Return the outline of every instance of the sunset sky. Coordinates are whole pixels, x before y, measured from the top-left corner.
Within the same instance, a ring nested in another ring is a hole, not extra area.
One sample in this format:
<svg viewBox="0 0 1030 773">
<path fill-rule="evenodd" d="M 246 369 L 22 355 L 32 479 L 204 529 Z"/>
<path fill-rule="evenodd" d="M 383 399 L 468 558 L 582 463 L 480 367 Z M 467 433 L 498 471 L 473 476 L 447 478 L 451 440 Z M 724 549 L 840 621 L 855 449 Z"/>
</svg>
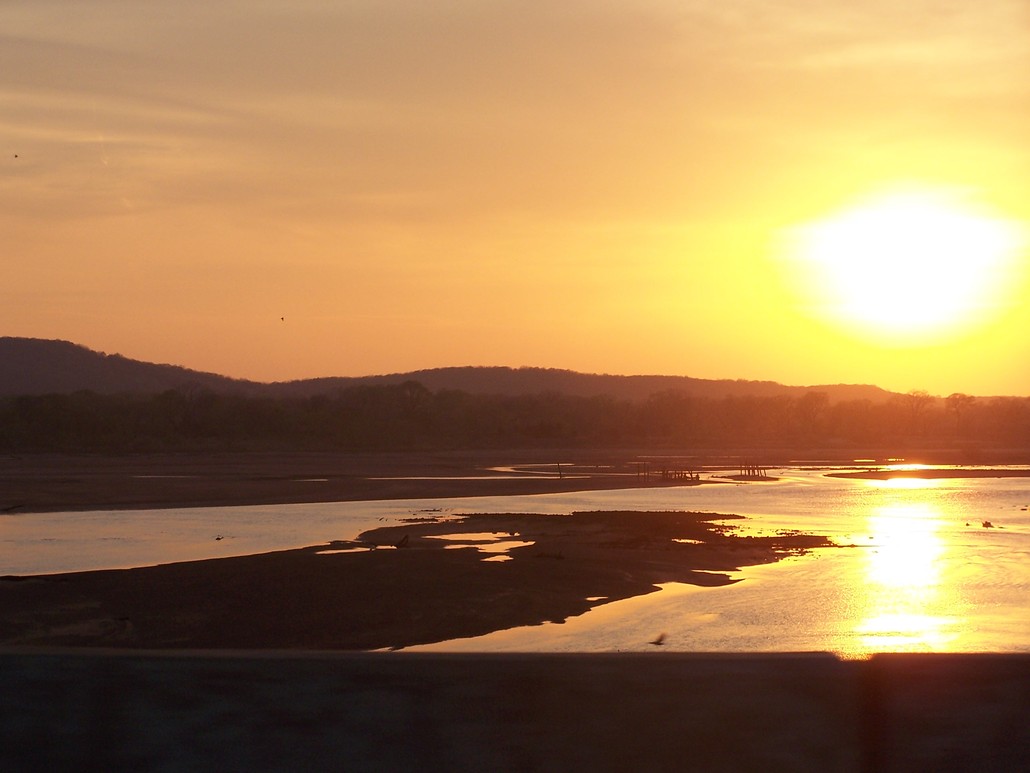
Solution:
<svg viewBox="0 0 1030 773">
<path fill-rule="evenodd" d="M 101 351 L 259 380 L 396 372 L 450 365 L 543 366 L 594 372 L 777 380 L 788 384 L 873 383 L 893 390 L 1030 395 L 1030 5 L 1024 0 L 865 0 L 593 0 L 589 2 L 219 0 L 0 1 L 0 334 L 71 340 Z"/>
</svg>

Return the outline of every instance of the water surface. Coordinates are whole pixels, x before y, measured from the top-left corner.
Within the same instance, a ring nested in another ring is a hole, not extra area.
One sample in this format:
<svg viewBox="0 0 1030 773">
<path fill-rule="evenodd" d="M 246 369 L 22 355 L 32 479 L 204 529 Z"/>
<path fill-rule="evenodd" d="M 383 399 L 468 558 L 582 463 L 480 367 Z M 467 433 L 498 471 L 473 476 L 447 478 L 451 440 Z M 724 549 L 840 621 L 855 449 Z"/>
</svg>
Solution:
<svg viewBox="0 0 1030 773">
<path fill-rule="evenodd" d="M 671 651 L 831 651 L 852 658 L 879 651 L 1030 651 L 1030 478 L 997 478 L 871 481 L 826 478 L 821 470 L 775 470 L 776 481 L 524 496 L 13 515 L 0 517 L 0 574 L 29 574 L 126 567 L 252 553 L 352 539 L 363 530 L 411 518 L 482 512 L 560 513 L 606 509 L 645 510 L 691 510 L 746 515 L 740 531 L 758 534 L 787 528 L 828 535 L 839 546 L 736 573 L 741 582 L 718 589 L 671 585 L 644 597 L 607 604 L 565 623 L 534 626 L 420 648 L 459 651 Z M 662 648 L 648 644 L 660 633 L 666 634 Z"/>
</svg>

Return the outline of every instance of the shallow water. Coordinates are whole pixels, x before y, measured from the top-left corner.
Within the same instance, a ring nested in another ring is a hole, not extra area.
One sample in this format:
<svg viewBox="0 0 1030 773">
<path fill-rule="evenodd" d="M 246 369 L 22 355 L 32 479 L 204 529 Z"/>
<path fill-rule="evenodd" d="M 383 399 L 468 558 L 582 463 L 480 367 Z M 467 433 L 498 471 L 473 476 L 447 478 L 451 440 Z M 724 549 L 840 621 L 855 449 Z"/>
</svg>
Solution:
<svg viewBox="0 0 1030 773">
<path fill-rule="evenodd" d="M 363 530 L 409 518 L 480 512 L 564 513 L 580 510 L 694 510 L 745 515 L 750 520 L 734 523 L 744 533 L 764 533 L 787 528 L 828 535 L 839 546 L 736 573 L 738 584 L 717 588 L 671 585 L 644 597 L 603 605 L 575 619 L 418 648 L 459 651 L 803 651 L 822 650 L 856 658 L 878 651 L 1030 651 L 1030 478 L 992 478 L 880 481 L 829 479 L 818 470 L 774 470 L 777 481 L 527 496 L 131 511 L 104 511 L 0 516 L 0 575 L 47 573 L 134 566 L 253 553 L 354 538 Z M 662 647 L 648 644 L 660 633 L 666 634 Z"/>
</svg>

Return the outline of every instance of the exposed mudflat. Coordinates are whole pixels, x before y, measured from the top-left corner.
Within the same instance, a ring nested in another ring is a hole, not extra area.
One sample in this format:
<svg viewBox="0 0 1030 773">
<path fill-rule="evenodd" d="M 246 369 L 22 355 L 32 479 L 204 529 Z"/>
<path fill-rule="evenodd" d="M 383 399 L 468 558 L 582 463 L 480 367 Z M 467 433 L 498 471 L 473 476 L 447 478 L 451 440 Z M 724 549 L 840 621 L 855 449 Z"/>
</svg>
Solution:
<svg viewBox="0 0 1030 773">
<path fill-rule="evenodd" d="M 658 583 L 677 582 L 708 586 L 731 584 L 733 571 L 830 544 L 826 538 L 792 532 L 764 537 L 735 535 L 732 516 L 682 512 L 593 512 L 564 515 L 484 514 L 452 518 L 426 518 L 366 532 L 357 540 L 256 555 L 129 569 L 3 579 L 0 583 L 0 645 L 178 648 L 370 649 L 391 648 L 478 635 L 507 628 L 565 620 L 599 604 L 656 591 Z M 481 550 L 497 540 L 514 544 L 503 554 Z"/>
</svg>

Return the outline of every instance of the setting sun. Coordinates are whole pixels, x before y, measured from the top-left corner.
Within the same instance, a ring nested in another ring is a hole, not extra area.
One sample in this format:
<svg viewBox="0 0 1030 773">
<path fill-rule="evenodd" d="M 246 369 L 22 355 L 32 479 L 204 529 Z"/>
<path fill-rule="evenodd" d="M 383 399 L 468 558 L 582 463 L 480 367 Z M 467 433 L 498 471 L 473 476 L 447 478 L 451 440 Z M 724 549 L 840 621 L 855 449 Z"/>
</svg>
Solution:
<svg viewBox="0 0 1030 773">
<path fill-rule="evenodd" d="M 0 334 L 72 342 L 95 350 L 259 382 L 378 375 L 469 365 L 770 381 L 788 385 L 869 384 L 892 390 L 1022 396 L 1030 379 L 1030 279 L 1030 253 L 1012 240 L 1030 227 L 1025 0 L 988 0 L 988 6 L 931 0 L 871 6 L 836 0 L 821 3 L 693 2 L 542 3 L 262 2 L 242 13 L 234 3 L 156 0 L 100 21 L 91 3 L 0 3 L 0 22 L 5 38 L 0 125 Z"/>
<path fill-rule="evenodd" d="M 989 319 L 1003 303 L 1019 239 L 1015 226 L 946 192 L 887 193 L 791 232 L 790 256 L 802 265 L 801 284 L 814 301 L 821 315 L 872 336 L 898 341 L 933 338 Z"/>
</svg>

